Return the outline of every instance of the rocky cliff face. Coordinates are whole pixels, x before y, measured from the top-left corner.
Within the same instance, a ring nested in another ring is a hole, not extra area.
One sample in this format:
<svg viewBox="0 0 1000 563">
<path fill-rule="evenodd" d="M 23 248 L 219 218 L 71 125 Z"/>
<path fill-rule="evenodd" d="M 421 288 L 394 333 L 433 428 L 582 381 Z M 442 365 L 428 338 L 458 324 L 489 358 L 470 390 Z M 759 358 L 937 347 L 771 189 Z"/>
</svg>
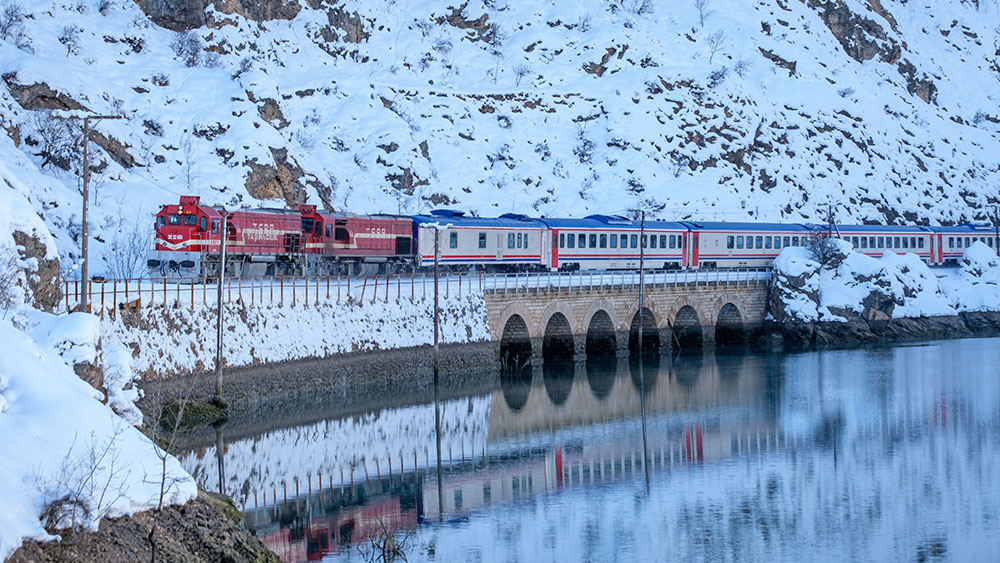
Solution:
<svg viewBox="0 0 1000 563">
<path fill-rule="evenodd" d="M 76 259 L 78 240 L 76 197 L 80 150 L 46 111 L 73 108 L 123 116 L 123 120 L 98 123 L 91 165 L 99 188 L 95 203 L 96 267 L 126 221 L 145 223 L 156 206 L 187 192 L 228 206 L 294 206 L 304 201 L 353 211 L 417 213 L 444 204 L 484 215 L 514 211 L 549 216 L 645 210 L 664 219 L 809 221 L 829 202 L 841 221 L 915 223 L 984 219 L 1000 174 L 1000 119 L 994 87 L 970 88 L 1000 81 L 1000 38 L 988 22 L 1000 14 L 1000 6 L 955 1 L 922 6 L 900 0 L 768 0 L 754 3 L 680 2 L 665 6 L 644 2 L 525 3 L 428 0 L 223 2 L 142 0 L 120 3 L 85 0 L 74 5 L 36 3 L 0 44 L 0 119 L 11 143 L 41 172 L 64 186 L 35 188 L 64 258 Z"/>
</svg>

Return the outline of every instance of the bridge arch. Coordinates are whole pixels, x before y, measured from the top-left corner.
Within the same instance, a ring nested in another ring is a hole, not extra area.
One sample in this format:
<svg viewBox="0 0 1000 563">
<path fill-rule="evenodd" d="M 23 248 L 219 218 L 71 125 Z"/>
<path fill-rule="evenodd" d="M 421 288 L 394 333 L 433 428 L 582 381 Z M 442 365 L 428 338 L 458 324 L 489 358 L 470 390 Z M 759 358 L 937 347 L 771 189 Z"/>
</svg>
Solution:
<svg viewBox="0 0 1000 563">
<path fill-rule="evenodd" d="M 614 322 L 610 314 L 606 311 L 602 309 L 595 312 L 589 319 L 586 335 L 586 353 L 588 357 L 607 356 L 614 356 L 617 351 L 617 347 L 616 330 Z"/>
<path fill-rule="evenodd" d="M 715 338 L 717 346 L 722 347 L 741 347 L 747 345 L 747 336 L 743 316 L 738 306 L 731 302 L 728 302 L 721 306 L 715 316 L 716 320 L 715 325 Z"/>
<path fill-rule="evenodd" d="M 511 369 L 519 369 L 531 359 L 532 353 L 531 339 L 526 321 L 519 314 L 512 314 L 507 319 L 504 326 L 500 343 L 500 356 L 502 364 Z"/>
<path fill-rule="evenodd" d="M 681 352 L 693 350 L 700 350 L 703 344 L 703 334 L 701 318 L 695 308 L 691 305 L 684 305 L 677 311 L 672 324 L 673 328 L 674 338 L 679 347 Z"/>
<path fill-rule="evenodd" d="M 567 316 L 560 312 L 556 312 L 549 316 L 543 331 L 542 353 L 545 361 L 554 360 L 565 362 L 572 358 L 574 351 L 574 340 L 573 331 Z"/>
<path fill-rule="evenodd" d="M 636 310 L 632 316 L 630 326 L 628 346 L 630 355 L 635 355 L 658 352 L 661 344 L 658 327 L 660 323 L 657 316 L 650 308 L 644 307 L 641 312 Z M 643 340 L 642 346 L 643 350 L 639 351 L 638 338 L 641 329 Z"/>
</svg>

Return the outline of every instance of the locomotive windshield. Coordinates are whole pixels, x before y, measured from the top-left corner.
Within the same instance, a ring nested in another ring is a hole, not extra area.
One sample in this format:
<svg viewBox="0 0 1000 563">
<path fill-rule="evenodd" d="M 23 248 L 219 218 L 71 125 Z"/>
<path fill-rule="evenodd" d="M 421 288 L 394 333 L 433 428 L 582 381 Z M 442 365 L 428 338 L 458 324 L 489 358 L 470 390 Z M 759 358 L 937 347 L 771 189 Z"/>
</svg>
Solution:
<svg viewBox="0 0 1000 563">
<path fill-rule="evenodd" d="M 193 215 L 185 215 L 184 218 L 184 225 L 187 226 L 196 226 L 197 224 L 197 217 Z"/>
<path fill-rule="evenodd" d="M 303 217 L 301 222 L 302 226 L 301 227 L 303 233 L 309 233 L 313 231 L 314 220 L 311 218 L 307 218 Z"/>
<path fill-rule="evenodd" d="M 182 220 L 181 221 L 181 216 L 176 214 L 170 214 L 168 218 L 168 223 L 171 225 L 180 225 Z"/>
</svg>

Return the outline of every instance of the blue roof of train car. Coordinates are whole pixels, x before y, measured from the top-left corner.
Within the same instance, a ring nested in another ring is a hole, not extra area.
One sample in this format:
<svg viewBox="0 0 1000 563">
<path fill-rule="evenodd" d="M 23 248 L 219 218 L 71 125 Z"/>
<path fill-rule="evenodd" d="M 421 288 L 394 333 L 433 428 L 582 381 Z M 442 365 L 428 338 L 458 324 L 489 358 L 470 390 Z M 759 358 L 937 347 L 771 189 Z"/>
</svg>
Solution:
<svg viewBox="0 0 1000 563">
<path fill-rule="evenodd" d="M 755 232 L 759 231 L 798 232 L 810 232 L 812 229 L 808 226 L 800 224 L 755 223 L 721 222 L 701 222 L 685 221 L 684 224 L 689 226 L 692 230 L 699 231 L 705 230 L 710 231 L 751 231 Z"/>
<path fill-rule="evenodd" d="M 836 230 L 842 233 L 894 232 L 919 233 L 925 233 L 929 232 L 928 228 L 920 226 L 904 226 L 882 225 L 837 225 Z M 824 230 L 827 228 L 824 225 Z"/>
<path fill-rule="evenodd" d="M 959 225 L 949 226 L 938 226 L 928 227 L 928 229 L 934 232 L 958 234 L 974 234 L 978 235 L 995 233 L 995 228 L 989 225 L 982 224 L 982 225 L 964 223 Z"/>
<path fill-rule="evenodd" d="M 545 228 L 544 223 L 526 216 L 509 214 L 496 218 L 466 217 L 463 212 L 448 210 L 434 210 L 431 215 L 418 215 L 411 217 L 416 225 L 432 223 L 438 223 L 442 225 L 450 224 L 456 227 L 487 227 L 522 228 Z"/>
<path fill-rule="evenodd" d="M 549 218 L 543 217 L 538 220 L 552 228 L 565 229 L 639 229 L 641 221 L 633 220 L 620 216 L 592 215 L 582 219 L 566 218 Z M 687 230 L 686 225 L 678 222 L 654 221 L 646 220 L 646 229 L 683 230 Z"/>
</svg>

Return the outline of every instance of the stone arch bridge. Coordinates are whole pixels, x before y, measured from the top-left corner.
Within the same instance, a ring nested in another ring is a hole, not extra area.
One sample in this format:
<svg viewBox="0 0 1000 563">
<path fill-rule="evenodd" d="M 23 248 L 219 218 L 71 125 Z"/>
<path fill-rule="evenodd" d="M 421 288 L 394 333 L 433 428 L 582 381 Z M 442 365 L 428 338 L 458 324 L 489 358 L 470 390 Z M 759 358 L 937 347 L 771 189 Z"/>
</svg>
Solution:
<svg viewBox="0 0 1000 563">
<path fill-rule="evenodd" d="M 646 274 L 643 313 L 639 313 L 638 274 L 632 273 L 569 276 L 518 278 L 517 282 L 486 288 L 485 295 L 490 332 L 499 357 L 517 357 L 538 362 L 555 355 L 580 359 L 589 355 L 627 355 L 638 350 L 638 334 L 641 326 L 645 351 L 658 350 L 662 353 L 745 345 L 759 336 L 766 314 L 770 276 L 770 271 L 717 271 L 661 272 Z"/>
</svg>

